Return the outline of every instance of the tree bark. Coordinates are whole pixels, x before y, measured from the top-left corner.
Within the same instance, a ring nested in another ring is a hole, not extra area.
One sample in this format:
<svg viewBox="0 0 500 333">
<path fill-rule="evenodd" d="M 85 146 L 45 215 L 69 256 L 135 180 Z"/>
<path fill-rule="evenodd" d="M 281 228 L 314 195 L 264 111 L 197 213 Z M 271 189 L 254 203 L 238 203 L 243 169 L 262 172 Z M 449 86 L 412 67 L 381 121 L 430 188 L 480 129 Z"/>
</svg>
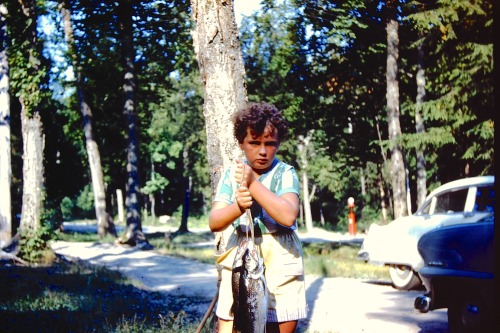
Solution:
<svg viewBox="0 0 500 333">
<path fill-rule="evenodd" d="M 188 178 L 188 183 L 185 190 L 185 196 L 183 206 L 181 222 L 179 229 L 178 228 L 177 233 L 185 233 L 189 232 L 188 225 L 189 210 L 190 202 L 190 197 L 192 181 L 191 177 Z"/>
<path fill-rule="evenodd" d="M 60 2 L 60 9 L 63 23 L 65 38 L 68 47 L 68 51 L 76 78 L 76 86 L 80 108 L 83 120 L 86 148 L 89 166 L 91 172 L 92 186 L 94 197 L 94 204 L 97 222 L 98 236 L 103 237 L 109 233 L 116 237 L 116 231 L 113 220 L 108 214 L 106 208 L 106 195 L 102 169 L 100 155 L 97 143 L 94 138 L 93 129 L 93 118 L 91 108 L 86 102 L 85 93 L 82 82 L 82 76 L 78 61 L 74 47 L 74 37 L 71 17 L 71 13 L 66 7 L 66 1 Z"/>
<path fill-rule="evenodd" d="M 387 66 L 386 70 L 387 90 L 386 94 L 387 102 L 387 115 L 389 138 L 391 149 L 391 178 L 394 209 L 394 218 L 397 218 L 408 215 L 406 196 L 406 178 L 403 155 L 401 147 L 398 141 L 401 135 L 401 130 L 399 118 L 400 114 L 399 99 L 399 88 L 398 67 L 399 47 L 398 24 L 396 17 L 396 0 L 392 0 L 387 3 L 389 13 L 386 27 L 387 33 Z"/>
<path fill-rule="evenodd" d="M 303 170 L 305 171 L 302 171 L 302 177 L 303 195 L 304 215 L 306 230 L 308 231 L 312 231 L 313 227 L 311 208 L 310 202 L 311 196 L 309 192 L 308 178 L 307 171 Z"/>
<path fill-rule="evenodd" d="M 421 111 L 422 105 L 424 101 L 426 92 L 425 89 L 425 75 L 423 51 L 422 46 L 419 46 L 418 51 L 418 63 L 416 79 L 417 87 L 416 107 L 415 114 L 415 119 L 416 133 L 421 134 L 425 133 L 425 126 Z M 424 147 L 419 147 L 416 152 L 417 164 L 416 166 L 417 170 L 417 207 L 419 207 L 424 201 L 427 195 L 426 178 L 427 177 L 426 170 L 426 161 L 424 151 Z"/>
<path fill-rule="evenodd" d="M 386 201 L 387 197 L 385 192 L 384 187 L 383 177 L 380 165 L 378 167 L 377 186 L 379 190 L 381 208 L 382 220 L 382 224 L 386 224 L 388 219 L 387 217 L 388 215 Z"/>
<path fill-rule="evenodd" d="M 42 122 L 40 116 L 37 112 L 29 116 L 24 99 L 20 98 L 21 105 L 22 109 L 21 114 L 21 118 L 23 145 L 23 184 L 22 207 L 20 227 L 22 231 L 27 232 L 31 234 L 39 229 L 42 207 L 42 194 L 44 174 L 43 167 L 43 161 L 44 139 L 42 131 Z"/>
<path fill-rule="evenodd" d="M 245 82 L 244 78 L 245 72 L 232 0 L 222 1 L 191 0 L 192 13 L 195 27 L 192 32 L 194 47 L 197 58 L 204 91 L 204 104 L 203 109 L 206 126 L 207 142 L 207 150 L 212 196 L 215 194 L 217 184 L 224 169 L 228 167 L 235 158 L 241 158 L 241 152 L 233 133 L 232 115 L 246 104 L 247 99 Z M 226 250 L 225 233 L 216 233 L 216 252 L 222 252 Z M 228 227 L 227 232 L 232 231 Z"/>
<path fill-rule="evenodd" d="M 236 158 L 241 157 L 241 153 L 233 134 L 232 116 L 236 111 L 244 106 L 247 100 L 245 83 L 244 79 L 245 73 L 232 0 L 223 2 L 217 1 L 191 0 L 192 11 L 195 24 L 195 28 L 192 33 L 194 46 L 198 61 L 202 83 L 204 88 L 204 116 L 206 124 L 208 160 L 209 165 L 211 185 L 213 195 L 222 172 Z"/>
<path fill-rule="evenodd" d="M 306 137 L 302 136 L 303 135 L 299 136 L 298 152 L 299 152 L 300 167 L 302 171 L 302 176 L 303 198 L 302 202 L 304 207 L 304 221 L 307 231 L 312 231 L 313 227 L 311 208 L 310 204 L 314 192 L 309 194 L 308 176 L 307 172 L 309 155 L 309 144 L 314 130 L 310 130 Z"/>
<path fill-rule="evenodd" d="M 12 237 L 12 223 L 11 200 L 11 179 L 12 175 L 11 156 L 11 147 L 10 108 L 10 96 L 9 91 L 10 81 L 9 67 L 7 49 L 7 32 L 6 17 L 8 13 L 5 5 L 0 3 L 0 191 L 2 198 L 0 201 L 0 248 L 11 241 Z"/>
<path fill-rule="evenodd" d="M 23 142 L 23 184 L 22 205 L 20 227 L 21 233 L 28 237 L 39 229 L 41 222 L 41 215 L 43 204 L 42 191 L 44 183 L 43 157 L 44 143 L 41 118 L 37 109 L 39 101 L 36 94 L 29 91 L 23 91 L 19 99 L 21 106 L 21 126 Z M 29 58 L 29 77 L 33 78 L 37 76 L 39 69 L 39 54 L 37 50 L 37 21 L 36 2 L 32 0 L 27 1 L 20 1 L 24 13 L 27 19 L 27 26 L 26 30 L 28 34 L 27 41 Z M 28 89 L 39 90 L 38 82 L 35 80 L 30 84 Z"/>
<path fill-rule="evenodd" d="M 139 160 L 139 154 L 137 132 L 137 116 L 135 110 L 135 94 L 136 86 L 135 79 L 134 52 L 132 32 L 133 1 L 128 0 L 120 2 L 119 12 L 122 35 L 124 67 L 125 68 L 123 89 L 125 97 L 124 110 L 124 114 L 127 120 L 128 130 L 127 161 L 127 169 L 126 198 L 125 202 L 127 213 L 126 212 L 127 229 L 124 235 L 118 239 L 118 243 L 126 244 L 134 246 L 138 245 L 142 248 L 148 249 L 151 247 L 142 231 L 139 168 L 138 164 Z"/>
</svg>

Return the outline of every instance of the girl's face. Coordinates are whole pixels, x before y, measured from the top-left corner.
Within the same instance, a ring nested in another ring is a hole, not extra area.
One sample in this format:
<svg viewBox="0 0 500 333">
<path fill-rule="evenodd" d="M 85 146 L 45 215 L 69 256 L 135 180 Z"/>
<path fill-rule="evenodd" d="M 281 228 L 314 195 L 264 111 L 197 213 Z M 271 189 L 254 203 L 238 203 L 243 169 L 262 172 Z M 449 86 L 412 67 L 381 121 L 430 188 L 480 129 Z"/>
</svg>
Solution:
<svg viewBox="0 0 500 333">
<path fill-rule="evenodd" d="M 267 171 L 271 166 L 279 147 L 278 132 L 272 126 L 267 126 L 261 136 L 253 136 L 249 127 L 247 127 L 247 134 L 240 146 L 244 153 L 249 164 L 256 173 L 261 174 Z"/>
</svg>

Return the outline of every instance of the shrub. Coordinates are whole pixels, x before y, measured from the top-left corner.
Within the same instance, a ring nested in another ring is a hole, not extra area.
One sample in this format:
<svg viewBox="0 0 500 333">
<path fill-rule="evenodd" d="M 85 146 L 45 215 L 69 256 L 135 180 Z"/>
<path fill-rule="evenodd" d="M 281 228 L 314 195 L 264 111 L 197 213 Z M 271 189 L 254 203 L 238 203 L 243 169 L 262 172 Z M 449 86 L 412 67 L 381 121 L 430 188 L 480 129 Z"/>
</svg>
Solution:
<svg viewBox="0 0 500 333">
<path fill-rule="evenodd" d="M 76 206 L 80 209 L 82 214 L 84 217 L 88 217 L 93 216 L 94 210 L 94 195 L 91 186 L 91 184 L 87 184 L 80 193 L 80 194 L 77 198 L 76 202 Z"/>
<path fill-rule="evenodd" d="M 52 227 L 48 225 L 44 225 L 35 230 L 29 229 L 23 229 L 20 234 L 19 244 L 20 248 L 20 252 L 19 254 L 21 258 L 29 262 L 36 263 L 42 263 L 46 264 L 51 262 L 56 257 L 48 242 L 53 238 L 54 234 Z"/>
<path fill-rule="evenodd" d="M 72 200 L 68 197 L 64 197 L 61 201 L 60 206 L 61 213 L 64 220 L 69 220 L 73 217 L 74 213 L 75 205 Z"/>
</svg>

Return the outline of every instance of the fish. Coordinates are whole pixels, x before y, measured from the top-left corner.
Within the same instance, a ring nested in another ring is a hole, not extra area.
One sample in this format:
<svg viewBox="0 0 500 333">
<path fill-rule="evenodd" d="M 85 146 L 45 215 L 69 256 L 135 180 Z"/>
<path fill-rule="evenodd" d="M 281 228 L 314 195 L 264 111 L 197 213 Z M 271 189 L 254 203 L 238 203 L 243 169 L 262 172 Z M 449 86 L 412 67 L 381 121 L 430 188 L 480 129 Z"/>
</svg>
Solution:
<svg viewBox="0 0 500 333">
<path fill-rule="evenodd" d="M 268 293 L 264 275 L 265 268 L 264 261 L 258 254 L 254 241 L 251 239 L 243 239 L 237 251 L 232 269 L 232 279 L 233 301 L 232 311 L 234 318 L 233 326 L 235 331 L 239 333 L 264 333 L 266 328 L 268 303 L 266 298 Z"/>
</svg>

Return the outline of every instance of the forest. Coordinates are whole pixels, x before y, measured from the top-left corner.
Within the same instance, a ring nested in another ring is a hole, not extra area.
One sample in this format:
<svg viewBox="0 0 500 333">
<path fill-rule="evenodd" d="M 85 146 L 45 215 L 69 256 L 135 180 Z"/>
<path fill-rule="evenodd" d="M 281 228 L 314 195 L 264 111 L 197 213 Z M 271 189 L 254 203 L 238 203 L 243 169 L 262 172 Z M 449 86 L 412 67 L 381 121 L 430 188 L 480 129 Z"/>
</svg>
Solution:
<svg viewBox="0 0 500 333">
<path fill-rule="evenodd" d="M 309 214 L 314 224 L 329 229 L 347 228 L 347 199 L 353 197 L 360 231 L 372 222 L 386 223 L 397 216 L 412 214 L 431 190 L 451 180 L 494 173 L 493 0 L 439 0 L 336 1 L 332 0 L 261 0 L 261 10 L 243 19 L 236 32 L 244 67 L 244 83 L 248 101 L 266 101 L 280 108 L 291 125 L 290 137 L 281 145 L 279 157 L 295 167 L 301 178 L 303 208 L 298 223 L 303 225 Z M 43 226 L 52 230 L 68 219 L 98 219 L 102 233 L 111 232 L 123 194 L 127 224 L 139 229 L 144 216 L 178 215 L 182 228 L 188 230 L 188 216 L 204 216 L 210 208 L 213 184 L 210 158 L 216 158 L 206 150 L 210 140 L 204 103 L 215 103 L 204 89 L 207 76 L 217 72 L 200 73 L 202 50 L 195 48 L 193 8 L 204 1 L 78 0 L 8 0 L 0 5 L 0 224 L 0 245 L 6 241 L 22 226 L 30 230 Z M 234 21 L 233 0 L 215 3 L 230 12 Z"/>
</svg>

